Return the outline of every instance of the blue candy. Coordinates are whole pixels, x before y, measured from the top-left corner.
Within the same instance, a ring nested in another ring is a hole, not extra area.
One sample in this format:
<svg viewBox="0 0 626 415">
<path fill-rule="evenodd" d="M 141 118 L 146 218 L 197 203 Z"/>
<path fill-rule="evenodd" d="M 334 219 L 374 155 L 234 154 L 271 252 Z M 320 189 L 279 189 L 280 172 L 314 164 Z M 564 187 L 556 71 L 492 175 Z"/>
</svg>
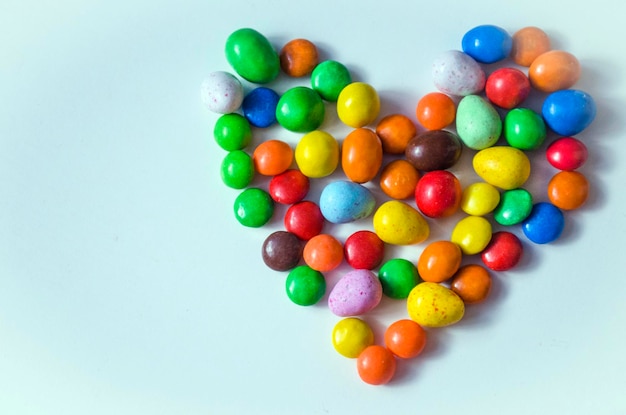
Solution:
<svg viewBox="0 0 626 415">
<path fill-rule="evenodd" d="M 263 87 L 257 87 L 247 94 L 243 100 L 242 105 L 243 114 L 253 126 L 263 128 L 268 127 L 276 122 L 276 108 L 280 97 L 276 92 L 269 88 Z"/>
<path fill-rule="evenodd" d="M 512 38 L 508 32 L 501 28 L 493 25 L 481 25 L 469 30 L 462 38 L 462 50 L 477 61 L 483 63 L 493 63 L 504 59 L 509 56 L 512 46 Z"/>
<path fill-rule="evenodd" d="M 571 136 L 579 133 L 585 129 L 594 119 L 596 114 L 596 103 L 590 95 L 583 91 L 582 90 L 562 90 L 554 92 L 547 96 L 542 107 L 542 115 L 547 125 L 556 133 L 563 136 Z"/>
<path fill-rule="evenodd" d="M 545 202 L 541 202 L 534 205 L 530 214 L 522 223 L 522 229 L 527 238 L 533 242 L 539 244 L 544 244 L 549 243 L 559 238 L 564 228 L 564 216 L 561 210 L 552 204 Z"/>
<path fill-rule="evenodd" d="M 336 181 L 328 184 L 322 191 L 319 204 L 321 212 L 325 219 L 332 223 L 345 223 L 354 221 L 368 216 L 373 212 L 375 205 L 375 198 L 369 189 L 357 183 L 349 181 Z"/>
</svg>

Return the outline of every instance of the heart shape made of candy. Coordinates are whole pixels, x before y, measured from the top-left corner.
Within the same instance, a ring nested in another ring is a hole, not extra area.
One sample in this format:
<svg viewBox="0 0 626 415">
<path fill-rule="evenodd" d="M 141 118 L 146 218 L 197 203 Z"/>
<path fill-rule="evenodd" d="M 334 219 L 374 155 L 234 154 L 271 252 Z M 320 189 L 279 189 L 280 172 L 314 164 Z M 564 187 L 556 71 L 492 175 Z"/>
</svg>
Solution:
<svg viewBox="0 0 626 415">
<path fill-rule="evenodd" d="M 577 136 L 593 122 L 597 108 L 590 94 L 573 88 L 581 76 L 581 64 L 570 52 L 552 49 L 548 35 L 537 27 L 523 27 L 512 35 L 496 25 L 481 25 L 468 30 L 461 39 L 462 50 L 446 50 L 431 63 L 434 90 L 416 100 L 413 118 L 401 113 L 381 114 L 381 100 L 373 85 L 353 79 L 346 65 L 334 60 L 320 61 L 315 43 L 298 37 L 276 50 L 264 35 L 251 28 L 238 29 L 227 37 L 224 54 L 234 73 L 215 71 L 202 82 L 201 93 L 206 108 L 220 115 L 212 129 L 216 144 L 226 152 L 219 171 L 224 185 L 241 191 L 234 201 L 234 217 L 245 227 L 261 228 L 274 217 L 277 203 L 287 206 L 283 228 L 268 235 L 260 248 L 264 263 L 273 270 L 287 273 L 284 289 L 289 299 L 298 306 L 310 306 L 327 297 L 329 311 L 341 318 L 332 331 L 333 347 L 343 356 L 357 359 L 357 372 L 364 382 L 378 386 L 392 380 L 398 359 L 414 358 L 424 349 L 428 329 L 448 326 L 462 320 L 467 306 L 482 302 L 489 296 L 493 273 L 511 270 L 519 264 L 527 245 L 551 243 L 562 236 L 566 212 L 583 206 L 589 194 L 589 181 L 579 170 L 587 160 L 587 147 Z M 405 313 L 386 329 L 383 344 L 376 344 L 372 330 L 363 317 L 376 308 L 385 296 L 404 303 Z M 538 197 L 529 181 L 540 151 L 553 176 L 538 178 L 548 183 L 546 193 Z M 257 130 L 278 125 L 298 137 L 296 144 L 274 139 L 254 143 Z M 328 108 L 335 109 L 338 122 L 350 129 L 341 140 L 321 128 L 328 116 Z M 423 246 L 416 259 L 388 255 L 394 247 Z M 457 170 L 463 155 L 471 157 L 471 183 L 463 182 Z M 301 79 L 303 83 L 279 92 L 270 87 L 281 77 Z M 332 232 L 348 223 L 359 228 L 345 237 Z M 455 222 L 444 238 L 438 224 Z M 535 91 L 542 95 L 534 110 L 530 101 Z M 333 281 L 330 275 L 343 267 L 349 269 Z M 263 177 L 263 186 L 252 186 L 254 177 Z M 310 190 L 318 183 L 322 187 L 318 195 Z"/>
</svg>

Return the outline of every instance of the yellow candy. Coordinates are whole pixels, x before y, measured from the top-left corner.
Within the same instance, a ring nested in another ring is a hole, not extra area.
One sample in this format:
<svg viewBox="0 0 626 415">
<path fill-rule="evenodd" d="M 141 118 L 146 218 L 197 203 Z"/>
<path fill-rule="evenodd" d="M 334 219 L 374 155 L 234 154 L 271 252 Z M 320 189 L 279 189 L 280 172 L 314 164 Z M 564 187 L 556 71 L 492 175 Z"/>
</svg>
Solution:
<svg viewBox="0 0 626 415">
<path fill-rule="evenodd" d="M 350 317 L 340 320 L 335 326 L 332 333 L 332 340 L 335 350 L 342 355 L 349 358 L 357 358 L 362 351 L 367 347 L 374 344 L 374 335 L 372 330 L 366 322 L 356 317 Z"/>
<path fill-rule="evenodd" d="M 466 214 L 477 216 L 483 216 L 493 211 L 497 206 L 500 200 L 500 193 L 494 186 L 488 183 L 478 182 L 467 186 L 463 191 L 461 203 L 461 208 Z"/>
<path fill-rule="evenodd" d="M 465 311 L 465 305 L 461 298 L 451 290 L 437 283 L 431 282 L 422 282 L 412 289 L 407 299 L 407 309 L 410 318 L 421 326 L 432 327 L 444 327 L 455 323 L 462 319 Z"/>
<path fill-rule="evenodd" d="M 522 186 L 526 181 L 530 175 L 530 161 L 524 152 L 513 147 L 505 146 L 488 147 L 480 151 L 473 157 L 473 167 L 476 173 L 484 180 L 488 183 L 506 190 L 514 189 Z"/>
<path fill-rule="evenodd" d="M 427 239 L 429 235 L 429 227 L 428 223 L 420 213 L 413 207 L 401 201 L 392 200 L 384 203 L 378 208 L 373 217 L 373 224 L 374 230 L 381 240 L 390 244 L 401 245 L 417 244 Z"/>
<path fill-rule="evenodd" d="M 346 125 L 356 128 L 362 127 L 373 122 L 378 117 L 380 109 L 380 100 L 377 92 L 371 85 L 361 82 L 353 82 L 345 87 L 339 94 L 337 102 L 337 111 L 339 119 Z"/>
<path fill-rule="evenodd" d="M 304 135 L 300 140 L 295 149 L 295 159 L 299 169 L 306 176 L 312 178 L 319 178 L 327 176 L 334 172 L 339 163 L 339 144 L 332 135 L 323 131 L 315 130 Z"/>
<path fill-rule="evenodd" d="M 468 216 L 458 222 L 453 229 L 450 240 L 459 245 L 463 253 L 467 255 L 471 255 L 479 253 L 487 246 L 491 239 L 492 235 L 492 228 L 490 222 L 485 218 L 477 216 Z"/>
</svg>

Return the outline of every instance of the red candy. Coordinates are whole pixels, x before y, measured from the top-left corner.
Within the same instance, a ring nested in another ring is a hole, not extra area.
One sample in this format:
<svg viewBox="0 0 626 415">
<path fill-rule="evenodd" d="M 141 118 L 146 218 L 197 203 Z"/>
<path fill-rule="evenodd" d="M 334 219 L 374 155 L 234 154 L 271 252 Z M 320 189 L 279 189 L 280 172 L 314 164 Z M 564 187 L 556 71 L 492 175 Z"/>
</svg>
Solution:
<svg viewBox="0 0 626 415">
<path fill-rule="evenodd" d="M 587 149 L 584 143 L 577 139 L 572 137 L 561 137 L 550 144 L 546 151 L 546 156 L 550 164 L 557 169 L 569 171 L 578 169 L 580 167 L 586 162 L 588 155 Z"/>
<path fill-rule="evenodd" d="M 497 271 L 504 271 L 509 270 L 517 265 L 521 258 L 523 253 L 523 247 L 520 240 L 515 234 L 505 231 L 500 231 L 493 234 L 490 242 L 481 253 L 481 259 L 486 266 L 492 270 Z"/>
<path fill-rule="evenodd" d="M 364 269 L 371 270 L 377 267 L 382 262 L 384 255 L 384 242 L 374 232 L 363 230 L 354 233 L 347 238 L 344 243 L 344 256 L 349 265 L 356 269 Z"/>
<path fill-rule="evenodd" d="M 527 98 L 530 92 L 531 88 L 530 82 L 527 76 L 520 70 L 513 68 L 501 68 L 494 71 L 487 79 L 485 87 L 485 92 L 488 99 L 494 104 L 502 108 L 511 109 L 516 107 Z"/>
<path fill-rule="evenodd" d="M 318 205 L 310 201 L 301 201 L 291 206 L 287 211 L 284 218 L 284 224 L 287 231 L 293 233 L 301 239 L 307 241 L 313 237 L 321 233 L 324 223 L 324 218 Z"/>
<path fill-rule="evenodd" d="M 453 215 L 459 208 L 462 196 L 462 190 L 460 182 L 451 172 L 444 170 L 438 170 L 426 173 L 418 182 L 415 191 L 415 199 L 418 209 L 425 215 L 432 218 L 439 218 Z"/>
<path fill-rule="evenodd" d="M 294 204 L 304 199 L 308 192 L 310 184 L 308 178 L 298 170 L 294 169 L 290 169 L 272 178 L 269 183 L 269 193 L 273 200 L 279 203 L 286 204 Z"/>
</svg>

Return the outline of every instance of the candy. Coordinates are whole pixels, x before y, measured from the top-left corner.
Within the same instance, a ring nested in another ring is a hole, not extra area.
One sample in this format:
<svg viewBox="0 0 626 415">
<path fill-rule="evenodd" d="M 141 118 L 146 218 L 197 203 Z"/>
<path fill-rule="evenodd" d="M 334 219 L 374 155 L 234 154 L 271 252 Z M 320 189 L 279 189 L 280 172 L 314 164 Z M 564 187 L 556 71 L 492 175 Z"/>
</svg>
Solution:
<svg viewBox="0 0 626 415">
<path fill-rule="evenodd" d="M 378 277 L 381 283 L 384 295 L 396 299 L 403 299 L 407 298 L 410 292 L 416 285 L 422 281 L 419 276 L 416 266 L 408 260 L 401 258 L 393 258 L 384 263 L 379 270 Z"/>
<path fill-rule="evenodd" d="M 460 208 L 469 215 L 478 216 L 483 216 L 493 211 L 498 205 L 500 201 L 500 193 L 496 188 L 488 183 L 479 182 L 468 185 L 463 191 Z"/>
<path fill-rule="evenodd" d="M 531 213 L 522 223 L 522 228 L 523 232 L 528 239 L 537 244 L 544 244 L 552 242 L 559 238 L 564 228 L 565 223 L 563 214 L 560 209 L 548 202 L 540 202 L 533 205 Z"/>
<path fill-rule="evenodd" d="M 418 209 L 426 216 L 433 218 L 447 217 L 452 215 L 457 212 L 461 202 L 462 192 L 461 184 L 454 174 L 445 170 L 437 170 L 428 172 L 421 177 L 417 184 L 415 191 L 415 199 Z"/>
<path fill-rule="evenodd" d="M 547 191 L 550 202 L 557 207 L 564 210 L 572 210 L 581 207 L 587 199 L 589 191 L 589 185 L 587 179 L 582 173 L 574 171 L 561 171 L 554 175 L 549 182 L 547 187 Z"/>
<path fill-rule="evenodd" d="M 284 45 L 279 54 L 279 60 L 281 69 L 288 75 L 294 77 L 301 77 L 310 73 L 314 69 L 318 62 L 318 52 L 316 46 L 311 41 L 304 39 L 294 39 Z"/>
<path fill-rule="evenodd" d="M 588 150 L 583 142 L 573 137 L 561 137 L 552 142 L 546 149 L 546 157 L 549 163 L 554 167 L 560 170 L 575 170 L 581 167 L 586 162 L 588 155 Z"/>
<path fill-rule="evenodd" d="M 382 144 L 383 151 L 388 154 L 403 154 L 409 141 L 416 135 L 417 131 L 416 127 L 412 120 L 406 116 L 401 114 L 391 114 L 382 118 L 378 123 L 376 127 L 376 132 Z"/>
<path fill-rule="evenodd" d="M 431 130 L 418 135 L 410 140 L 407 145 L 405 151 L 405 158 L 418 170 L 423 171 L 444 170 L 453 166 L 460 159 L 462 152 L 462 145 L 460 139 L 455 133 L 445 130 Z"/>
<path fill-rule="evenodd" d="M 596 115 L 596 104 L 592 97 L 584 91 L 576 90 L 562 90 L 551 93 L 547 96 L 542 106 L 542 115 L 547 125 L 556 133 L 563 136 L 571 136 L 579 133 L 592 123 Z"/>
<path fill-rule="evenodd" d="M 485 93 L 490 102 L 502 108 L 509 109 L 515 108 L 523 102 L 529 96 L 531 89 L 530 81 L 527 76 L 521 71 L 515 68 L 499 68 L 490 74 L 486 80 Z"/>
<path fill-rule="evenodd" d="M 289 131 L 298 132 L 310 132 L 316 129 L 322 124 L 325 114 L 325 106 L 319 94 L 310 88 L 302 86 L 296 86 L 286 91 L 280 98 L 276 107 L 276 118 L 279 124 Z"/>
<path fill-rule="evenodd" d="M 305 198 L 309 190 L 310 186 L 309 179 L 296 169 L 289 169 L 284 172 L 274 176 L 270 181 L 268 191 L 274 201 L 283 204 L 293 204 L 299 202 Z"/>
<path fill-rule="evenodd" d="M 416 108 L 416 116 L 420 124 L 425 128 L 429 130 L 439 130 L 451 125 L 455 118 L 456 114 L 456 105 L 452 99 L 446 94 L 439 92 L 433 92 L 425 95 L 418 101 Z"/>
<path fill-rule="evenodd" d="M 382 262 L 384 255 L 384 243 L 375 233 L 368 230 L 362 230 L 353 233 L 344 241 L 344 258 L 349 265 L 355 269 L 364 269 L 371 270 L 377 267 Z"/>
<path fill-rule="evenodd" d="M 485 73 L 479 64 L 470 56 L 460 51 L 452 50 L 443 53 L 435 59 L 432 65 L 432 74 L 433 82 L 437 89 L 445 94 L 457 96 L 465 96 L 478 93 L 483 90 L 485 83 Z"/>
<path fill-rule="evenodd" d="M 373 179 L 378 173 L 381 167 L 383 154 L 382 144 L 375 132 L 367 128 L 357 128 L 350 132 L 345 138 L 342 144 L 341 155 L 341 162 L 342 168 L 346 176 L 355 183 L 364 183 Z"/>
<path fill-rule="evenodd" d="M 501 231 L 493 233 L 491 240 L 481 253 L 481 259 L 486 266 L 492 270 L 497 271 L 506 271 L 511 269 L 519 263 L 523 253 L 523 247 L 521 242 L 515 234 L 505 231 Z"/>
<path fill-rule="evenodd" d="M 471 255 L 479 253 L 485 248 L 492 238 L 492 228 L 490 222 L 483 217 L 473 216 L 467 216 L 458 222 L 453 229 L 450 240 L 458 245 L 459 245 L 464 255 Z"/>
<path fill-rule="evenodd" d="M 517 64 L 522 66 L 529 67 L 536 58 L 542 54 L 550 50 L 550 40 L 547 34 L 539 28 L 530 26 L 521 29 L 514 33 L 512 37 L 512 46 L 510 54 L 511 59 Z"/>
<path fill-rule="evenodd" d="M 528 71 L 528 76 L 533 87 L 543 92 L 552 92 L 567 89 L 571 87 L 578 81 L 581 71 L 580 63 L 575 56 L 568 52 L 560 50 L 550 50 L 538 56 L 531 64 Z"/>
<path fill-rule="evenodd" d="M 504 59 L 509 56 L 512 46 L 512 39 L 508 32 L 501 28 L 493 25 L 481 25 L 473 28 L 466 32 L 462 39 L 462 50 L 479 62 L 484 63 L 494 63 Z"/>
<path fill-rule="evenodd" d="M 244 115 L 251 125 L 261 128 L 265 128 L 270 126 L 276 122 L 276 108 L 280 98 L 278 93 L 269 88 L 263 87 L 259 87 L 254 89 L 246 95 L 242 103 L 242 110 Z"/>
<path fill-rule="evenodd" d="M 368 217 L 374 210 L 376 201 L 373 195 L 369 189 L 359 184 L 348 181 L 335 181 L 327 184 L 321 192 L 319 205 L 322 213 L 325 219 L 332 223 L 345 223 Z"/>
<path fill-rule="evenodd" d="M 403 202 L 393 200 L 382 203 L 376 211 L 373 218 L 373 226 L 376 233 L 384 242 L 397 245 L 407 245 L 420 243 L 427 239 L 429 235 L 429 225 L 419 212 L 411 206 Z"/>
<path fill-rule="evenodd" d="M 465 304 L 474 304 L 484 301 L 489 295 L 491 288 L 491 277 L 485 268 L 477 264 L 468 264 L 460 268 L 451 281 L 451 289 L 462 299 Z"/>
<path fill-rule="evenodd" d="M 364 350 L 357 358 L 357 369 L 359 377 L 366 383 L 373 385 L 383 385 L 389 383 L 395 374 L 396 368 L 396 360 L 392 353 L 384 347 L 379 345 L 371 345 Z"/>
<path fill-rule="evenodd" d="M 324 218 L 318 205 L 310 201 L 301 201 L 290 206 L 285 213 L 284 224 L 286 230 L 294 234 L 302 240 L 307 241 L 313 237 L 320 234 L 324 225 Z"/>
<path fill-rule="evenodd" d="M 457 107 L 456 122 L 456 127 L 458 135 L 464 144 L 470 148 L 476 150 L 481 150 L 493 146 L 499 139 L 502 129 L 502 122 L 498 113 L 494 107 L 486 100 L 480 96 L 476 95 L 467 95 L 459 103 Z"/>
<path fill-rule="evenodd" d="M 213 133 L 216 143 L 223 149 L 227 151 L 240 150 L 246 147 L 251 142 L 252 136 L 252 131 L 248 120 L 240 114 L 233 113 L 231 114 L 225 114 L 219 117 L 215 124 Z"/>
<path fill-rule="evenodd" d="M 201 85 L 201 98 L 206 107 L 211 111 L 216 113 L 225 114 L 234 112 L 241 106 L 244 96 L 242 83 L 237 78 L 228 72 L 221 71 L 217 71 L 210 74 L 203 81 Z"/>
<path fill-rule="evenodd" d="M 260 227 L 266 224 L 272 218 L 274 211 L 274 205 L 273 201 L 267 192 L 259 188 L 247 188 L 238 195 L 235 200 L 233 209 L 238 222 L 247 227 Z"/>
<path fill-rule="evenodd" d="M 247 80 L 254 83 L 264 84 L 274 80 L 277 76 L 280 70 L 279 56 L 265 36 L 253 29 L 249 28 L 242 28 L 230 34 L 226 41 L 225 50 L 226 59 L 238 75 Z"/>
<path fill-rule="evenodd" d="M 504 135 L 506 140 L 510 146 L 523 150 L 533 150 L 539 148 L 543 143 L 546 137 L 546 126 L 541 116 L 532 110 L 527 108 L 516 108 L 509 111 L 506 116 L 504 122 Z"/>
<path fill-rule="evenodd" d="M 411 163 L 406 160 L 399 159 L 392 161 L 382 169 L 379 182 L 381 190 L 388 196 L 395 199 L 405 199 L 414 196 L 415 188 L 420 177 L 419 173 Z"/>
<path fill-rule="evenodd" d="M 301 172 L 308 177 L 313 178 L 319 178 L 327 176 L 334 172 L 339 163 L 339 145 L 333 136 L 323 131 L 317 130 L 306 134 L 301 138 L 296 147 L 295 152 L 295 160 Z"/>
<path fill-rule="evenodd" d="M 353 82 L 349 71 L 344 65 L 339 62 L 331 60 L 326 61 L 322 62 L 315 67 L 311 75 L 311 81 L 312 89 L 319 93 L 319 94 L 325 101 L 336 102 L 341 91 L 348 85 Z"/>
<path fill-rule="evenodd" d="M 530 162 L 527 156 L 520 150 L 512 147 L 504 146 L 496 146 L 479 151 L 473 158 L 473 167 L 476 173 L 486 182 L 500 188 L 507 190 L 517 188 L 523 185 L 530 175 Z"/>
<path fill-rule="evenodd" d="M 278 140 L 269 140 L 263 142 L 256 147 L 252 156 L 256 172 L 263 175 L 270 176 L 278 175 L 289 169 L 293 161 L 293 150 L 286 142 Z"/>
<path fill-rule="evenodd" d="M 331 271 L 339 266 L 343 260 L 343 246 L 336 238 L 328 234 L 319 234 L 309 239 L 304 246 L 303 255 L 304 262 L 313 269 L 317 271 L 324 272 Z"/>
<path fill-rule="evenodd" d="M 442 240 L 429 243 L 420 255 L 417 264 L 417 270 L 422 280 L 426 281 L 439 283 L 447 280 L 454 275 L 460 266 L 462 258 L 462 252 L 459 246 L 455 243 L 445 240 Z"/>
<path fill-rule="evenodd" d="M 370 326 L 364 321 L 356 317 L 349 317 L 341 320 L 334 326 L 332 333 L 332 342 L 336 351 L 343 356 L 349 358 L 357 358 L 364 349 L 369 346 L 374 344 L 374 334 Z"/>
<path fill-rule="evenodd" d="M 376 307 L 380 303 L 382 296 L 382 287 L 380 282 L 374 273 L 368 270 L 360 269 L 350 271 L 340 278 L 335 285 L 329 295 L 328 300 L 328 305 L 331 312 L 338 316 L 344 317 L 351 316 L 356 316 L 364 314 Z"/>
<path fill-rule="evenodd" d="M 396 356 L 405 359 L 410 359 L 419 355 L 425 347 L 427 339 L 427 333 L 421 326 L 412 320 L 408 319 L 403 319 L 393 322 L 386 330 L 384 336 L 385 346 Z"/>
<path fill-rule="evenodd" d="M 378 117 L 380 109 L 380 100 L 377 92 L 371 85 L 361 82 L 353 82 L 345 87 L 340 93 L 337 100 L 337 113 L 340 120 L 345 124 L 351 127 L 356 128 L 362 127 L 371 123 Z"/>
<path fill-rule="evenodd" d="M 303 244 L 297 236 L 291 233 L 284 231 L 275 231 L 268 236 L 263 243 L 262 248 L 262 258 L 265 264 L 270 268 L 277 271 L 285 271 L 290 270 L 296 267 L 302 258 Z"/>
<path fill-rule="evenodd" d="M 410 319 L 424 327 L 442 327 L 454 324 L 461 320 L 465 312 L 465 307 L 463 302 L 459 296 L 451 290 L 437 283 L 429 282 L 422 282 L 411 291 L 407 300 L 407 309 Z"/>
<path fill-rule="evenodd" d="M 533 199 L 531 193 L 524 189 L 520 188 L 518 189 L 505 190 L 500 196 L 500 201 L 498 205 L 494 210 L 494 218 L 500 225 L 510 226 L 520 223 L 529 216 L 533 205 Z"/>
<path fill-rule="evenodd" d="M 311 268 L 305 265 L 301 265 L 290 271 L 286 279 L 285 285 L 288 298 L 294 303 L 301 306 L 309 306 L 318 303 L 324 295 L 326 291 L 326 282 L 322 273 Z"/>
<path fill-rule="evenodd" d="M 220 167 L 220 172 L 222 180 L 228 187 L 236 189 L 243 189 L 250 184 L 255 174 L 254 165 L 251 157 L 245 152 L 241 150 L 235 150 L 228 153 L 223 160 Z"/>
</svg>

